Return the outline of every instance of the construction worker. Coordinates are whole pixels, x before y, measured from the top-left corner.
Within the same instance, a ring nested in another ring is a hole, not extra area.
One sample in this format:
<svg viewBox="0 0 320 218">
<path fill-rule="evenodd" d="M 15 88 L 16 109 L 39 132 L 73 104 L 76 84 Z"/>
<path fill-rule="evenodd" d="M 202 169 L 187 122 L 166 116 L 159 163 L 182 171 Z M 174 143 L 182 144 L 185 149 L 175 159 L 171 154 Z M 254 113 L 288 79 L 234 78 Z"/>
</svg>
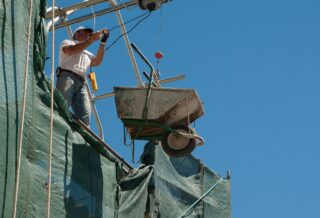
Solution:
<svg viewBox="0 0 320 218">
<path fill-rule="evenodd" d="M 101 64 L 103 59 L 105 49 L 104 48 L 109 35 L 109 30 L 106 29 L 95 32 L 91 28 L 80 26 L 73 32 L 73 40 L 66 39 L 61 44 L 59 50 L 59 66 L 57 69 L 57 82 L 56 86 L 61 92 L 70 107 L 71 106 L 75 116 L 88 126 L 90 122 L 91 106 L 86 87 L 85 86 L 86 70 L 91 66 L 96 66 Z M 90 52 L 86 50 L 90 45 L 101 38 L 97 53 L 94 55 Z"/>
</svg>

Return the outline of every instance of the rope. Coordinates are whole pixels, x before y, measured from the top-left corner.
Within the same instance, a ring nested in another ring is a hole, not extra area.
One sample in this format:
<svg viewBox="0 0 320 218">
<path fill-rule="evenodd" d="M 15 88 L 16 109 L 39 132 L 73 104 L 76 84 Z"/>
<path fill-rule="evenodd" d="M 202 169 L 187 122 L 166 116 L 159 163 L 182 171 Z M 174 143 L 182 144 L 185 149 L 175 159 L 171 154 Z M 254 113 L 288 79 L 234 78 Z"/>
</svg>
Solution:
<svg viewBox="0 0 320 218">
<path fill-rule="evenodd" d="M 147 90 L 145 103 L 143 111 L 143 120 L 144 122 L 142 126 L 141 125 L 135 137 L 132 141 L 132 162 L 135 163 L 134 158 L 134 142 L 136 138 L 137 138 L 144 127 L 147 124 L 148 120 L 147 121 L 148 113 L 148 108 L 151 92 L 152 87 L 151 87 L 153 79 L 153 73 L 155 72 L 152 72 L 152 74 L 149 79 L 148 89 Z M 150 15 L 151 11 L 149 14 Z"/>
<path fill-rule="evenodd" d="M 190 121 L 189 106 L 189 96 L 187 96 L 187 100 L 186 105 L 187 103 L 186 107 L 187 105 L 187 121 L 189 127 L 190 125 Z M 189 134 L 191 134 L 191 130 L 189 128 Z"/>
<path fill-rule="evenodd" d="M 143 116 L 143 122 L 144 122 L 142 126 L 140 126 L 138 130 L 134 139 L 132 139 L 130 145 L 129 143 L 129 147 L 131 144 L 132 148 L 132 162 L 135 163 L 137 163 L 134 160 L 134 142 L 139 135 L 142 130 L 147 123 L 148 122 L 147 118 L 148 114 L 148 108 L 150 97 L 152 87 L 151 87 L 153 80 L 153 73 L 154 73 L 153 71 L 149 78 L 148 88 L 147 90 L 145 103 L 142 116 Z M 124 144 L 127 146 L 128 146 L 125 141 L 124 140 Z M 124 136 L 124 139 L 126 139 L 126 136 Z M 151 12 L 150 12 L 148 16 L 149 16 Z"/>
<path fill-rule="evenodd" d="M 124 145 L 128 147 L 131 147 L 132 149 L 132 162 L 136 164 L 136 163 L 140 163 L 141 161 L 141 159 L 140 159 L 137 161 L 136 162 L 134 157 L 135 155 L 134 149 L 135 151 L 135 141 L 139 136 L 141 132 L 144 127 L 148 122 L 145 118 L 142 125 L 143 126 L 140 126 L 134 138 L 130 140 L 132 141 L 128 144 L 127 143 L 126 141 L 128 133 L 125 127 L 125 125 L 123 126 L 124 132 Z"/>
<path fill-rule="evenodd" d="M 90 7 L 93 15 L 93 30 L 95 30 L 96 24 L 96 17 L 93 6 Z"/>
<path fill-rule="evenodd" d="M 13 207 L 13 218 L 16 218 L 17 208 L 17 204 L 19 188 L 20 172 L 21 159 L 22 151 L 23 134 L 24 128 L 24 122 L 26 106 L 27 91 L 28 81 L 29 60 L 30 43 L 31 25 L 32 18 L 33 4 L 33 0 L 30 0 L 30 8 L 28 32 L 27 42 L 26 57 L 26 61 L 24 75 L 24 91 L 22 103 L 21 120 L 20 124 L 19 139 L 18 155 L 17 166 L 16 174 L 15 189 L 15 193 Z"/>
<path fill-rule="evenodd" d="M 55 29 L 54 17 L 55 17 L 54 11 L 55 5 L 55 0 L 52 0 L 52 9 L 53 7 L 52 14 L 52 41 L 51 54 L 52 58 L 51 63 L 51 96 L 50 115 L 50 126 L 49 145 L 49 150 L 48 173 L 48 187 L 47 212 L 47 218 L 50 218 L 51 198 L 51 187 L 52 167 L 52 151 L 53 131 L 53 116 L 54 96 L 54 75 L 55 77 L 54 62 L 55 53 L 54 51 Z"/>
<path fill-rule="evenodd" d="M 163 21 L 163 7 L 161 7 L 160 12 L 160 18 L 159 29 L 157 39 L 158 37 L 157 42 L 157 50 L 160 50 L 160 44 L 162 31 Z"/>
<path fill-rule="evenodd" d="M 135 142 L 133 139 L 132 143 L 133 141 L 132 146 L 132 161 L 135 165 L 136 164 L 141 162 L 141 159 L 140 159 L 137 161 L 135 161 L 135 143 L 133 142 Z"/>
<path fill-rule="evenodd" d="M 190 139 L 195 139 L 200 140 L 197 143 L 197 145 L 203 145 L 204 143 L 204 139 L 196 133 L 195 129 L 191 129 L 190 120 L 189 103 L 189 96 L 187 96 L 186 104 L 187 112 L 187 118 L 188 134 L 182 132 L 178 130 L 172 129 L 170 128 L 169 130 L 177 134 Z"/>
</svg>

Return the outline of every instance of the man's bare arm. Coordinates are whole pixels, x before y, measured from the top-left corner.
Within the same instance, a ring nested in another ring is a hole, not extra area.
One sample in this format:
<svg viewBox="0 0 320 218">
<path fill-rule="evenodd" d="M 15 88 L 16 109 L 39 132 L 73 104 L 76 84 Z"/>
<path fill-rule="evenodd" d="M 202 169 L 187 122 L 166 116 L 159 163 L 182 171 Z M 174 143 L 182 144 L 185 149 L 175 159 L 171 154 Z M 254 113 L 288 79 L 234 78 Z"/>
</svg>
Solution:
<svg viewBox="0 0 320 218">
<path fill-rule="evenodd" d="M 97 66 L 101 64 L 104 56 L 105 51 L 104 53 L 104 45 L 102 44 L 101 43 L 98 49 L 97 55 L 96 56 L 92 62 L 91 66 L 92 65 L 93 66 Z"/>
<path fill-rule="evenodd" d="M 108 38 L 110 33 L 109 34 L 109 30 L 104 29 L 106 30 L 102 30 L 100 31 L 104 34 L 100 43 L 100 45 L 98 49 L 97 54 L 94 60 L 92 61 L 91 66 L 97 66 L 101 64 L 104 56 L 105 51 L 104 47 Z"/>
<path fill-rule="evenodd" d="M 74 55 L 79 53 L 86 49 L 87 47 L 95 41 L 100 39 L 100 37 L 101 31 L 90 34 L 88 38 L 85 40 L 81 42 L 76 43 L 78 44 L 65 46 L 62 49 L 65 54 L 70 55 Z"/>
<path fill-rule="evenodd" d="M 85 40 L 74 45 L 72 45 L 64 46 L 62 49 L 63 52 L 68 55 L 74 55 L 79 53 L 86 49 L 92 42 L 90 42 L 90 39 L 86 39 L 88 40 Z"/>
</svg>

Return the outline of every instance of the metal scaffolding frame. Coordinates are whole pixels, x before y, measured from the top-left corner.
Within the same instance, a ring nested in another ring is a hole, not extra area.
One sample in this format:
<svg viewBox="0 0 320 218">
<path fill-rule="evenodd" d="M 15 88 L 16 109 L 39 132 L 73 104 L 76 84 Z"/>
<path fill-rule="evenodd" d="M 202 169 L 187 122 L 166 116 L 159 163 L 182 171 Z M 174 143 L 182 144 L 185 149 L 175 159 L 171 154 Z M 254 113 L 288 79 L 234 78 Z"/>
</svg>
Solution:
<svg viewBox="0 0 320 218">
<path fill-rule="evenodd" d="M 128 53 L 135 75 L 138 87 L 145 86 L 141 78 L 137 63 L 135 58 L 133 52 L 129 38 L 126 33 L 126 29 L 122 18 L 120 10 L 126 8 L 132 7 L 138 5 L 144 10 L 148 9 L 150 10 L 154 10 L 170 0 L 132 0 L 126 1 L 122 0 L 120 5 L 116 0 L 84 0 L 83 2 L 72 5 L 64 8 L 56 7 L 54 9 L 54 14 L 52 8 L 48 8 L 45 18 L 48 19 L 47 26 L 47 31 L 52 31 L 52 26 L 55 29 L 66 27 L 69 38 L 72 38 L 72 31 L 70 25 L 77 23 L 112 12 L 116 13 L 118 23 L 121 30 Z M 114 96 L 114 93 L 109 93 L 94 97 L 91 92 L 87 82 L 85 84 L 87 89 L 93 113 L 97 126 L 99 132 L 99 136 L 102 141 L 104 141 L 104 136 L 102 127 L 97 110 L 95 104 L 95 99 L 102 99 Z M 97 11 L 93 14 L 92 13 L 74 18 L 69 20 L 68 16 L 81 9 L 87 8 L 102 3 L 109 3 L 110 6 L 104 9 Z M 183 75 L 159 81 L 161 83 L 166 83 L 182 79 L 184 79 Z M 52 13 L 55 17 L 53 26 L 52 24 Z M 152 5 L 151 8 L 147 6 Z"/>
</svg>

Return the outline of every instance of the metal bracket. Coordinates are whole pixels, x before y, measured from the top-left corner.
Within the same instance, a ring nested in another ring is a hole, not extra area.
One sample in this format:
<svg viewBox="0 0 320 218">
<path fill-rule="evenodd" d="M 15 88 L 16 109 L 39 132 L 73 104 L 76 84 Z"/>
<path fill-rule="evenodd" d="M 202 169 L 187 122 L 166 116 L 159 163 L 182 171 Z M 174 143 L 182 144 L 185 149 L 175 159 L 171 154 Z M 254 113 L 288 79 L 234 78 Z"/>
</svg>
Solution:
<svg viewBox="0 0 320 218">
<path fill-rule="evenodd" d="M 65 26 L 77 23 L 93 18 L 94 16 L 96 17 L 109 13 L 121 10 L 122 9 L 134 6 L 142 2 L 142 5 L 146 5 L 155 4 L 156 6 L 154 10 L 159 8 L 162 4 L 168 2 L 168 0 L 133 0 L 122 3 L 118 5 L 114 0 L 107 1 L 109 0 L 90 0 L 92 1 L 87 1 L 63 8 L 57 8 L 53 9 L 55 10 L 54 14 L 56 17 L 69 15 L 73 13 L 78 10 L 92 6 L 98 4 L 105 2 L 109 2 L 112 6 L 108 8 L 97 11 L 94 15 L 92 13 L 75 18 L 70 20 L 66 22 L 62 22 L 58 23 L 59 19 L 55 20 L 55 23 L 57 23 L 54 28 L 58 29 Z M 48 19 L 52 18 L 52 10 L 48 10 L 44 18 Z M 52 31 L 52 28 L 50 26 L 49 31 Z M 141 10 L 145 8 L 140 6 Z"/>
</svg>

